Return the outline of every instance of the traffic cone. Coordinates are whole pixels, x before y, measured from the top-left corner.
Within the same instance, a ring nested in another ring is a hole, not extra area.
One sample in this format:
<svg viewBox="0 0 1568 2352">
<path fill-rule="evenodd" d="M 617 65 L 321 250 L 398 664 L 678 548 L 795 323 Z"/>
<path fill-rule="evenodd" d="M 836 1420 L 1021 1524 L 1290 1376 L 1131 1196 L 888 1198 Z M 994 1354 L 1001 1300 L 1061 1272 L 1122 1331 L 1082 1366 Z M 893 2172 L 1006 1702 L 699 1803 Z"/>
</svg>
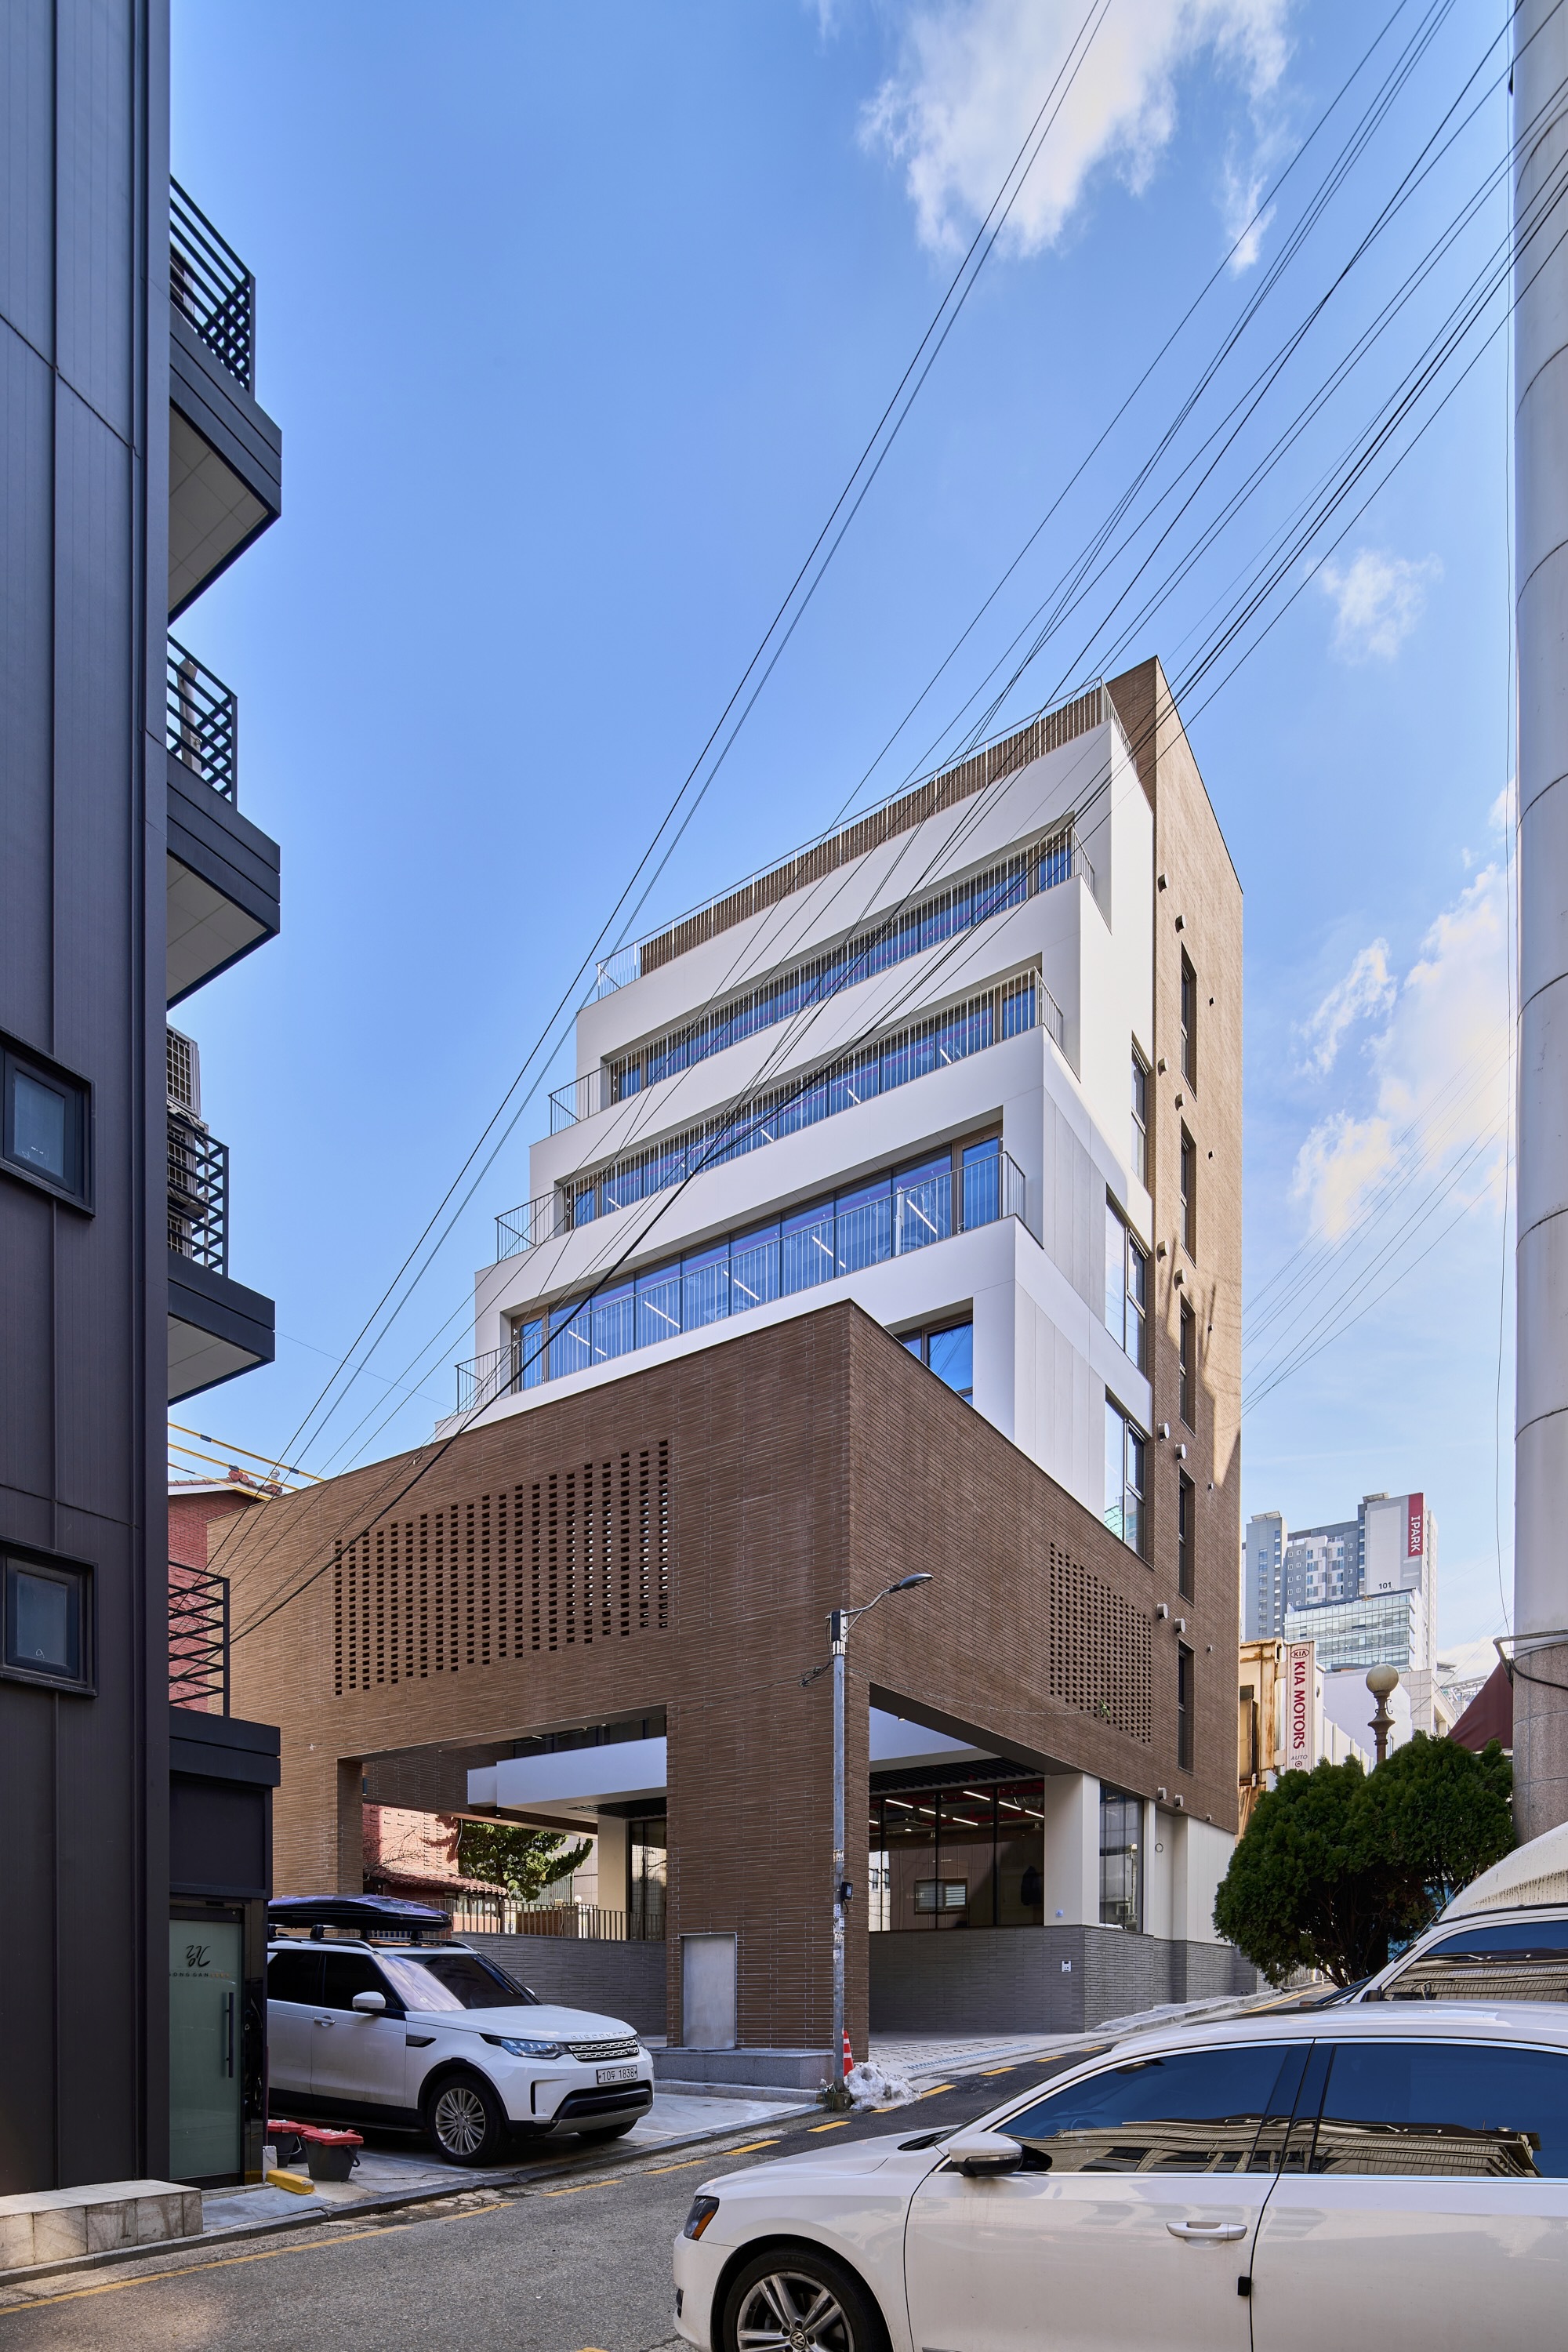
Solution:
<svg viewBox="0 0 1568 2352">
<path fill-rule="evenodd" d="M 846 2077 L 853 2067 L 854 2063 L 847 2028 L 843 2036 L 843 2074 Z"/>
</svg>

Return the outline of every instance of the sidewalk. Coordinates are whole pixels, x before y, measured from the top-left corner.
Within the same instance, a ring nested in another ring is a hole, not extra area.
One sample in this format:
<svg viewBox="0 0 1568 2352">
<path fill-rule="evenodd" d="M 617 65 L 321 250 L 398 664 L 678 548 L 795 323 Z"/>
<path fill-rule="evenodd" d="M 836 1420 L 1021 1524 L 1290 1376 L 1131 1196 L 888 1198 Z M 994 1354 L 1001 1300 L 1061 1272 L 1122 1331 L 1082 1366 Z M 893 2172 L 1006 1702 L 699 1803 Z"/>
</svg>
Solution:
<svg viewBox="0 0 1568 2352">
<path fill-rule="evenodd" d="M 868 2057 L 886 2073 L 923 2084 L 928 2077 L 951 2072 L 983 2073 L 990 2066 L 1058 2056 L 1067 2052 L 1097 2048 L 1108 2040 L 1176 2022 L 1201 2023 L 1246 2013 L 1262 1996 L 1248 1994 L 1165 2005 L 1106 2021 L 1096 2027 L 1068 2034 L 1020 2034 L 967 2037 L 871 2035 Z"/>
</svg>

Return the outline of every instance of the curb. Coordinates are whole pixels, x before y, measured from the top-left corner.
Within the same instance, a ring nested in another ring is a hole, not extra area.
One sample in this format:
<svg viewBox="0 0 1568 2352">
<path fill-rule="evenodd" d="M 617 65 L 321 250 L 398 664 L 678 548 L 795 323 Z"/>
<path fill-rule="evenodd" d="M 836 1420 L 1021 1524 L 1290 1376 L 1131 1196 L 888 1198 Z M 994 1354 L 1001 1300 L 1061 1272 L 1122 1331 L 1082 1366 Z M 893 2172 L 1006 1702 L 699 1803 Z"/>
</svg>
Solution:
<svg viewBox="0 0 1568 2352">
<path fill-rule="evenodd" d="M 21 2285 L 118 2263 L 155 2260 L 166 2254 L 216 2250 L 229 2243 L 479 2195 L 514 2190 L 576 2176 L 579 2168 L 563 2164 L 550 2168 L 490 2176 L 481 2183 L 456 2180 L 448 2189 L 428 2184 L 416 2189 L 391 2191 L 354 2202 L 279 2215 L 193 2236 L 161 2241 L 150 2245 L 118 2247 L 44 2264 L 0 2271 L 0 2295 L 8 2285 Z M 716 2130 L 685 2135 L 653 2147 L 629 2151 L 616 2160 L 616 2178 L 625 2168 L 638 2168 L 683 2147 L 713 2145 L 768 2127 L 764 2125 L 728 2125 Z M 606 2178 L 584 2167 L 591 2179 Z"/>
</svg>

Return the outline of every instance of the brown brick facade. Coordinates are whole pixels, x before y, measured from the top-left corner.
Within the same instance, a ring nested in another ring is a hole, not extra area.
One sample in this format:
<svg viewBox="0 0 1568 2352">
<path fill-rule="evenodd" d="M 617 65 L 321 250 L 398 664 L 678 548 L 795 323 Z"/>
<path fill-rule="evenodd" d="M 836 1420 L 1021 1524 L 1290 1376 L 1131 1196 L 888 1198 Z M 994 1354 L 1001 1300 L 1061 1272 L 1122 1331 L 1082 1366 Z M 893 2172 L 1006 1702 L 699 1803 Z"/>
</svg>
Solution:
<svg viewBox="0 0 1568 2352">
<path fill-rule="evenodd" d="M 684 1931 L 735 1930 L 740 1937 L 740 2033 L 749 2045 L 826 2047 L 830 2010 L 828 1945 L 830 1705 L 827 1677 L 804 1691 L 799 1677 L 825 1655 L 826 1611 L 923 1566 L 934 1583 L 869 1618 L 855 1635 L 850 1682 L 849 1823 L 865 1817 L 869 1697 L 1045 1768 L 1081 1769 L 1147 1797 L 1173 1781 L 1174 1698 L 1152 1609 L 1164 1580 L 853 1306 L 841 1303 L 495 1423 L 269 1506 L 236 1530 L 222 1564 L 234 1580 L 236 1709 L 282 1727 L 284 1775 L 276 1813 L 276 1883 L 281 1892 L 359 1882 L 362 1762 L 384 1751 L 481 1744 L 663 1706 L 668 1726 L 669 2034 L 679 2039 L 678 1939 Z M 533 1645 L 536 1549 L 534 1487 L 603 1475 L 662 1449 L 668 1463 L 668 1598 L 604 1613 L 601 1562 L 617 1554 L 556 1535 L 556 1645 Z M 1200 1685 L 1196 1774 L 1187 1776 L 1192 1810 L 1227 1824 L 1234 1801 L 1232 1697 L 1217 1671 Z M 370 1632 L 369 1665 L 340 1689 L 340 1633 L 351 1560 Z M 868 2031 L 864 1905 L 851 1910 L 849 2021 L 858 2046 Z M 252 1633 L 244 1629 L 286 1592 L 296 1596 Z"/>
</svg>

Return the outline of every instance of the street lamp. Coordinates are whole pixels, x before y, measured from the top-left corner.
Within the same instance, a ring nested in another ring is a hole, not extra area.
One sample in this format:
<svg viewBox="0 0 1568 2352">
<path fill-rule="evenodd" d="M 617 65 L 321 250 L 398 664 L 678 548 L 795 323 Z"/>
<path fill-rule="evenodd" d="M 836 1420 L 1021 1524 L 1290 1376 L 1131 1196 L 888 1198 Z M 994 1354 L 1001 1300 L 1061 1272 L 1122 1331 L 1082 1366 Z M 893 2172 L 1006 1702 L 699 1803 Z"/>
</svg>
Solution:
<svg viewBox="0 0 1568 2352">
<path fill-rule="evenodd" d="M 1369 1669 L 1365 1678 L 1366 1685 L 1377 1701 L 1376 1711 L 1371 1722 L 1376 1747 L 1375 1763 L 1380 1766 L 1386 1759 L 1388 1736 L 1395 1722 L 1387 1706 L 1388 1698 L 1398 1686 L 1400 1678 L 1397 1670 L 1387 1664 L 1377 1664 Z"/>
<path fill-rule="evenodd" d="M 884 1588 L 864 1605 L 832 1611 L 827 1620 L 831 1651 L 833 1716 L 833 2068 L 841 2085 L 844 2074 L 845 2010 L 846 1908 L 853 1890 L 845 1876 L 846 1835 L 845 1805 L 846 1696 L 847 1649 L 849 1632 L 857 1622 L 886 1598 L 931 1583 L 930 1572 L 914 1572 Z M 820 1665 L 801 1677 L 802 1687 L 806 1687 L 827 1669 Z"/>
</svg>

